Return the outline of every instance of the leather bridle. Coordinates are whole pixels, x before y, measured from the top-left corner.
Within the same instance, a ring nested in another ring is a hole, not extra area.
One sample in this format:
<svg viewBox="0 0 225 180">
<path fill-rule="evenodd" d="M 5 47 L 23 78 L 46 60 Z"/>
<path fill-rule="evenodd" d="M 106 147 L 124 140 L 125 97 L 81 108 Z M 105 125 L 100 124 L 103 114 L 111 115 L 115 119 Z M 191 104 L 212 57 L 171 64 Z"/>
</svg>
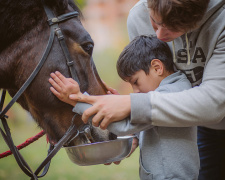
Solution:
<svg viewBox="0 0 225 180">
<path fill-rule="evenodd" d="M 50 165 L 51 160 L 54 156 L 61 148 L 63 146 L 67 144 L 76 137 L 80 134 L 85 132 L 79 131 L 74 124 L 74 120 L 76 116 L 76 113 L 72 120 L 71 125 L 68 129 L 64 136 L 59 140 L 57 144 L 49 146 L 48 155 L 44 161 L 40 165 L 35 172 L 33 172 L 20 153 L 14 144 L 11 135 L 6 118 L 7 118 L 6 114 L 12 106 L 18 99 L 34 79 L 41 69 L 47 58 L 51 50 L 54 40 L 55 34 L 59 41 L 68 65 L 72 78 L 80 84 L 75 68 L 74 62 L 71 57 L 65 41 L 61 30 L 58 24 L 59 23 L 78 16 L 80 14 L 76 11 L 64 14 L 60 16 L 56 17 L 52 11 L 44 2 L 44 0 L 42 0 L 43 5 L 48 19 L 48 23 L 50 27 L 50 36 L 44 53 L 43 54 L 41 59 L 36 67 L 29 77 L 5 108 L 3 109 L 4 102 L 6 93 L 6 89 L 3 89 L 1 98 L 0 103 L 0 118 L 2 122 L 5 133 L 0 126 L 0 131 L 6 143 L 12 152 L 17 162 L 21 169 L 25 174 L 33 179 L 37 180 L 39 178 L 43 177 L 47 172 Z M 90 130 L 91 126 L 88 125 L 86 128 Z M 37 175 L 41 172 L 44 167 L 44 169 L 41 175 Z"/>
</svg>

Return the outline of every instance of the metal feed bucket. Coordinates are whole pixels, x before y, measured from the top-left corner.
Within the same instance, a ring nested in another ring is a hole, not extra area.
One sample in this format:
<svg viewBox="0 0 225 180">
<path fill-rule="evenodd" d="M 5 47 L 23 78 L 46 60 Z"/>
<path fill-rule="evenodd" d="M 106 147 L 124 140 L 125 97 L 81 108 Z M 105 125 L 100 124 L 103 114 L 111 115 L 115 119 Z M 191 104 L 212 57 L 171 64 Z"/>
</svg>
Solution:
<svg viewBox="0 0 225 180">
<path fill-rule="evenodd" d="M 115 140 L 106 141 L 102 142 L 97 142 L 88 144 L 69 147 L 65 147 L 68 156 L 72 162 L 78 165 L 83 166 L 95 165 L 100 164 L 104 164 L 122 160 L 123 159 L 131 152 L 132 144 L 132 143 L 134 136 L 122 136 L 124 137 L 119 137 Z"/>
</svg>

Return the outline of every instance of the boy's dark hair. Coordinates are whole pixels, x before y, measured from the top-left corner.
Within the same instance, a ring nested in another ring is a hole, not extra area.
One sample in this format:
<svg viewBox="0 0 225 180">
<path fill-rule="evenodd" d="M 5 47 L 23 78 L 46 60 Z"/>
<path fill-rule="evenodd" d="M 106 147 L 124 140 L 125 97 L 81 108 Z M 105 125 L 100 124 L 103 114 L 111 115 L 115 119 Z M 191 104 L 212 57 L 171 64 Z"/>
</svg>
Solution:
<svg viewBox="0 0 225 180">
<path fill-rule="evenodd" d="M 120 55 L 118 60 L 117 63 L 117 71 L 119 75 L 122 79 L 126 81 L 128 77 L 130 77 L 140 70 L 144 70 L 146 74 L 149 74 L 149 69 L 151 65 L 151 61 L 154 59 L 159 59 L 164 65 L 166 70 L 170 72 L 174 72 L 173 63 L 173 59 L 172 54 L 168 45 L 164 42 L 160 40 L 155 36 L 138 36 L 126 46 Z"/>
<path fill-rule="evenodd" d="M 148 7 L 160 16 L 161 16 L 163 25 L 168 28 L 175 31 L 181 31 L 183 30 L 188 31 L 197 27 L 198 24 L 202 19 L 207 9 L 210 0 L 148 0 Z"/>
</svg>

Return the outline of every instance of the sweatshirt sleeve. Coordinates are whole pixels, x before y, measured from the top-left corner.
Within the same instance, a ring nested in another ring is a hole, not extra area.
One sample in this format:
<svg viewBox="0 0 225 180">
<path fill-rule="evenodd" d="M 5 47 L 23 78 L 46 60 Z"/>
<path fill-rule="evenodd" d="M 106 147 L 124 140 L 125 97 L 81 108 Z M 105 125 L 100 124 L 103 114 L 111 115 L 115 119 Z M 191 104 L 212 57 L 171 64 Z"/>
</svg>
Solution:
<svg viewBox="0 0 225 180">
<path fill-rule="evenodd" d="M 111 132 L 119 136 L 123 136 L 131 134 L 134 134 L 140 132 L 140 131 L 152 128 L 152 125 L 148 124 L 132 124 L 130 123 L 130 119 L 129 117 L 121 121 L 112 123 L 109 125 L 107 129 Z M 84 111 L 92 106 L 93 105 L 81 102 L 78 102 L 74 108 L 73 107 L 73 112 L 75 112 L 81 115 L 82 115 Z M 90 122 L 93 117 L 90 117 L 89 120 Z"/>
<path fill-rule="evenodd" d="M 73 109 L 72 111 L 80 115 L 82 115 L 85 110 L 91 107 L 92 107 L 92 105 L 87 103 L 79 102 L 77 102 L 77 103 Z M 92 120 L 93 116 L 91 116 L 88 121 L 90 122 Z"/>
<path fill-rule="evenodd" d="M 225 66 L 225 32 L 223 32 L 218 38 L 217 42 L 210 58 L 207 62 L 203 74 L 203 79 L 201 84 L 191 89 L 180 92 L 174 93 L 163 94 L 158 92 L 151 92 L 147 94 L 131 94 L 131 123 L 150 123 L 156 126 L 183 127 L 201 125 L 205 126 L 218 123 L 225 117 L 225 72 L 224 74 Z"/>
<path fill-rule="evenodd" d="M 126 135 L 139 133 L 141 131 L 149 129 L 153 127 L 151 124 L 141 124 L 135 123 L 137 124 L 130 123 L 130 119 L 128 118 L 125 119 L 121 121 L 115 122 L 114 122 L 109 125 L 107 129 L 111 132 L 119 136 L 124 136 Z"/>
</svg>

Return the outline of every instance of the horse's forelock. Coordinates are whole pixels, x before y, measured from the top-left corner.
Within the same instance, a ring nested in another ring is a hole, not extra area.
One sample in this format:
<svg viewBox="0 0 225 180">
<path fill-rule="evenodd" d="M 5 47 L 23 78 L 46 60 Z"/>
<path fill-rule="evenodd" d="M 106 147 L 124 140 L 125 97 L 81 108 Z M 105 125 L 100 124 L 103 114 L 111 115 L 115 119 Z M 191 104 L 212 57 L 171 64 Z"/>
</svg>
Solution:
<svg viewBox="0 0 225 180">
<path fill-rule="evenodd" d="M 0 3 L 0 34 L 1 34 L 0 41 L 0 54 L 2 50 L 3 50 L 18 39 L 24 34 L 29 31 L 35 26 L 43 19 L 44 12 L 39 1 L 17 1 L 9 0 L 5 1 L 1 0 Z"/>
<path fill-rule="evenodd" d="M 53 7 L 55 10 L 57 14 L 58 15 L 63 14 L 68 5 L 68 0 L 44 0 L 47 6 L 48 5 L 49 7 Z"/>
<path fill-rule="evenodd" d="M 50 7 L 54 7 L 55 10 L 57 15 L 59 15 L 64 14 L 66 9 L 67 9 L 68 4 L 76 11 L 78 11 L 81 16 L 81 12 L 79 8 L 76 3 L 72 0 L 45 0 L 45 3 Z"/>
<path fill-rule="evenodd" d="M 80 16 L 82 16 L 82 13 L 77 4 L 72 0 L 68 0 L 68 3 L 74 10 L 79 12 Z"/>
</svg>

